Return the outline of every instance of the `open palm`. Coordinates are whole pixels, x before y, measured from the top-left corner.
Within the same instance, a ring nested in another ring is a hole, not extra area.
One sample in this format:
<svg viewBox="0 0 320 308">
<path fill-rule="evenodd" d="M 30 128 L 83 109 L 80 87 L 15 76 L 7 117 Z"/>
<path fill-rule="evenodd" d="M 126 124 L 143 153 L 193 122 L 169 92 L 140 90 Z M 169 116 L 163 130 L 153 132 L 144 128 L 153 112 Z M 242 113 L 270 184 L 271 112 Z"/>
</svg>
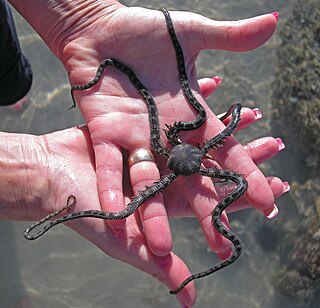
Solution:
<svg viewBox="0 0 320 308">
<path fill-rule="evenodd" d="M 167 29 L 164 17 L 161 12 L 138 8 L 128 8 L 117 3 L 97 11 L 80 31 L 78 28 L 63 41 L 63 52 L 61 58 L 69 73 L 71 84 L 84 84 L 92 79 L 100 62 L 106 58 L 114 58 L 130 67 L 154 96 L 159 112 L 161 128 L 178 120 L 188 121 L 195 118 L 195 113 L 186 101 L 180 85 L 175 54 Z M 126 75 L 108 66 L 105 71 L 105 78 L 88 91 L 75 91 L 75 97 L 89 128 L 94 150 L 99 197 L 103 211 L 119 212 L 126 206 L 123 197 L 123 176 L 124 152 L 130 153 L 139 148 L 150 148 L 149 137 L 150 133 L 147 106 L 128 79 Z M 171 14 L 178 39 L 183 48 L 187 74 L 193 92 L 206 109 L 208 118 L 206 124 L 198 130 L 181 134 L 184 141 L 201 144 L 223 130 L 224 126 L 209 109 L 200 94 L 196 78 L 195 61 L 199 52 L 204 49 L 224 49 L 236 51 L 243 51 L 258 47 L 272 35 L 277 20 L 270 14 L 244 21 L 234 22 L 216 22 L 196 14 L 185 12 L 172 12 Z M 250 184 L 246 196 L 247 200 L 260 210 L 266 212 L 273 208 L 274 197 L 266 179 L 243 148 L 234 138 L 230 137 L 225 143 L 223 148 L 212 153 L 221 167 L 231 169 L 244 175 Z M 172 188 L 184 193 L 178 198 L 169 199 L 165 202 L 190 204 L 201 222 L 206 235 L 216 252 L 223 254 L 230 249 L 230 243 L 213 232 L 210 220 L 210 214 L 216 203 L 207 200 L 217 200 L 213 185 L 210 180 L 193 176 L 188 179 L 186 190 L 186 181 L 182 180 L 176 182 Z M 171 239 L 166 209 L 163 204 L 162 195 L 158 195 L 140 209 L 141 219 L 150 249 L 158 256 L 165 256 L 171 251 Z M 129 168 L 133 193 L 159 179 L 159 169 L 155 163 L 141 162 Z M 125 221 L 113 221 L 108 223 L 118 236 L 123 230 Z M 162 236 L 156 236 L 158 229 L 164 230 Z M 220 244 L 214 246 L 214 240 Z M 256 194 L 257 187 L 261 193 Z"/>
<path fill-rule="evenodd" d="M 34 138 L 38 140 L 40 147 L 36 152 L 43 161 L 50 184 L 47 191 L 42 192 L 43 201 L 42 212 L 30 209 L 29 219 L 37 220 L 49 213 L 61 208 L 65 204 L 70 192 L 77 197 L 77 205 L 70 210 L 76 212 L 88 209 L 102 210 L 96 188 L 97 182 L 94 161 L 94 155 L 89 132 L 86 127 L 69 129 Z M 142 227 L 139 215 L 135 213 L 127 218 L 122 236 L 115 237 L 110 227 L 102 220 L 94 218 L 84 218 L 68 222 L 68 226 L 93 243 L 110 256 L 134 266 L 158 279 L 171 289 L 176 288 L 190 273 L 185 263 L 178 256 L 171 252 L 166 257 L 157 257 L 150 249 L 146 234 Z M 169 216 L 180 217 L 195 216 L 192 210 L 185 198 L 178 198 L 176 191 L 177 187 L 183 188 L 177 179 L 176 185 L 172 184 L 165 191 L 164 197 Z M 246 146 L 246 151 L 251 154 L 254 161 L 261 162 L 277 153 L 278 149 L 277 141 L 270 137 L 258 140 Z M 177 296 L 180 302 L 191 307 L 195 300 L 195 290 L 193 284 L 189 284 Z M 268 181 L 276 198 L 283 193 L 283 184 L 278 178 L 270 177 Z M 129 203 L 131 194 L 130 185 L 127 181 L 123 188 L 124 202 Z M 230 206 L 227 210 L 238 210 L 249 206 L 243 198 L 234 205 Z M 227 193 L 221 190 L 218 197 L 212 198 L 214 204 Z M 154 231 L 156 237 L 163 237 L 163 229 Z M 245 110 L 243 118 L 250 118 L 250 110 Z M 42 149 L 46 149 L 45 156 L 41 155 Z"/>
<path fill-rule="evenodd" d="M 115 0 L 105 1 L 89 1 L 85 4 L 77 5 L 77 1 L 71 1 L 66 5 L 58 0 L 48 5 L 47 1 L 30 1 L 27 5 L 17 0 L 9 1 L 24 15 L 67 69 L 71 85 L 85 84 L 93 78 L 100 62 L 107 58 L 114 58 L 130 67 L 154 96 L 159 112 L 161 128 L 176 121 L 188 121 L 195 118 L 195 114 L 186 101 L 180 86 L 175 55 L 163 15 L 160 11 L 156 11 L 139 8 L 127 8 Z M 88 126 L 93 147 L 96 176 L 98 191 L 98 195 L 102 210 L 116 212 L 123 210 L 128 200 L 124 199 L 123 178 L 126 156 L 138 148 L 150 148 L 149 136 L 150 130 L 146 105 L 126 76 L 112 68 L 107 68 L 105 73 L 106 77 L 93 88 L 75 93 L 76 99 Z M 262 45 L 273 33 L 276 25 L 276 18 L 271 14 L 236 22 L 217 22 L 192 13 L 184 12 L 171 12 L 176 34 L 183 49 L 189 83 L 194 93 L 207 112 L 207 121 L 200 129 L 181 134 L 181 138 L 186 142 L 201 144 L 223 130 L 224 126 L 210 110 L 200 94 L 196 78 L 195 61 L 199 52 L 205 49 L 221 49 L 233 51 L 246 51 Z M 138 228 L 137 214 L 125 221 L 109 222 L 109 226 L 121 244 L 126 242 L 127 229 L 133 222 L 137 224 L 135 232 L 130 233 L 131 239 L 134 234 L 143 230 L 147 245 L 153 255 L 165 257 L 171 252 L 171 239 L 167 212 L 176 213 L 190 207 L 198 218 L 213 249 L 223 257 L 230 249 L 230 244 L 222 238 L 213 233 L 210 214 L 219 199 L 211 181 L 197 176 L 190 176 L 187 181 L 183 178 L 176 180 L 165 194 L 165 207 L 161 194 L 142 206 L 138 215 L 143 227 Z M 260 171 L 248 152 L 240 145 L 234 137 L 229 137 L 221 149 L 213 150 L 211 154 L 222 168 L 230 169 L 241 174 L 247 179 L 249 187 L 245 197 L 247 202 L 266 214 L 274 209 L 274 195 L 267 180 Z M 158 163 L 141 162 L 132 166 L 129 171 L 132 188 L 134 193 L 146 185 L 152 184 L 166 169 L 164 162 L 160 159 Z M 103 232 L 107 230 L 105 224 L 97 223 L 96 230 L 100 238 L 83 234 L 101 247 L 116 241 L 111 232 Z M 92 202 L 85 202 L 88 198 L 85 193 L 66 185 L 63 189 L 70 190 L 70 194 L 78 192 L 80 201 L 78 209 L 91 209 Z M 187 272 L 183 267 L 177 279 L 181 282 Z M 93 172 L 88 178 L 88 184 L 93 182 Z M 128 254 L 115 256 L 124 260 Z M 166 285 L 176 287 L 177 281 Z M 126 250 L 118 248 L 119 255 Z M 147 261 L 145 267 L 151 266 Z M 163 142 L 167 140 L 163 134 Z M 170 265 L 166 270 L 170 272 Z M 173 262 L 178 262 L 174 257 Z"/>
</svg>

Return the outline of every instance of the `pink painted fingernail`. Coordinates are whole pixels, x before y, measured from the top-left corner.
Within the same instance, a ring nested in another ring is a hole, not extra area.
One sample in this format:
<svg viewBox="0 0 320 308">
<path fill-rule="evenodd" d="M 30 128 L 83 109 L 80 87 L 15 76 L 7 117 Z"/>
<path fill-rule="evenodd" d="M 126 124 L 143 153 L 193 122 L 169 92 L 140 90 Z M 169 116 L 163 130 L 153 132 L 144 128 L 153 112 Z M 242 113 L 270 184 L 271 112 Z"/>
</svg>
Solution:
<svg viewBox="0 0 320 308">
<path fill-rule="evenodd" d="M 289 192 L 291 188 L 289 183 L 287 182 L 283 182 L 283 193 L 285 193 Z"/>
<path fill-rule="evenodd" d="M 259 108 L 255 108 L 251 110 L 253 111 L 255 116 L 255 120 L 260 120 L 262 117 L 262 113 L 260 109 Z"/>
<path fill-rule="evenodd" d="M 221 78 L 218 76 L 214 76 L 212 79 L 214 80 L 217 86 L 222 82 Z"/>
<path fill-rule="evenodd" d="M 230 248 L 224 252 L 220 253 L 217 253 L 217 255 L 221 260 L 225 260 L 229 258 L 232 254 L 232 249 Z"/>
<path fill-rule="evenodd" d="M 276 19 L 277 23 L 279 18 L 279 13 L 277 12 L 273 12 L 272 14 Z"/>
<path fill-rule="evenodd" d="M 286 146 L 285 145 L 282 139 L 280 138 L 276 138 L 276 140 L 278 143 L 278 148 L 279 152 L 283 150 L 283 148 L 284 150 Z"/>
<path fill-rule="evenodd" d="M 274 204 L 273 203 L 273 207 L 270 209 L 264 212 L 264 214 L 268 219 L 272 219 L 276 217 L 278 215 L 279 211 L 278 207 Z"/>
</svg>

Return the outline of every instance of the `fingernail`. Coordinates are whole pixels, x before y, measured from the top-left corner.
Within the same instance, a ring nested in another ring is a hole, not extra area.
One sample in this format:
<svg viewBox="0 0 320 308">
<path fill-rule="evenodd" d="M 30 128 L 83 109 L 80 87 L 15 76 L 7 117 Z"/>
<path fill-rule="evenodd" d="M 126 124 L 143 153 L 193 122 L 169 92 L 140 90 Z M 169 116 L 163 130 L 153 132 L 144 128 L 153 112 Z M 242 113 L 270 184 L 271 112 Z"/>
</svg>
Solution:
<svg viewBox="0 0 320 308">
<path fill-rule="evenodd" d="M 283 182 L 283 193 L 285 193 L 289 192 L 291 188 L 289 183 L 287 182 Z"/>
<path fill-rule="evenodd" d="M 214 80 L 217 86 L 221 83 L 222 80 L 221 79 L 219 76 L 214 76 L 212 79 Z"/>
<path fill-rule="evenodd" d="M 255 108 L 251 110 L 254 112 L 255 118 L 256 120 L 260 120 L 262 117 L 262 113 L 260 109 L 259 108 Z"/>
<path fill-rule="evenodd" d="M 279 211 L 278 207 L 274 204 L 273 203 L 273 207 L 269 210 L 265 211 L 264 214 L 268 219 L 272 219 L 276 217 L 278 215 Z"/>
<path fill-rule="evenodd" d="M 80 124 L 76 126 L 78 129 L 88 129 L 87 125 L 85 124 Z"/>
<path fill-rule="evenodd" d="M 276 19 L 277 23 L 279 18 L 279 13 L 277 12 L 273 12 L 272 14 Z"/>
<path fill-rule="evenodd" d="M 123 229 L 117 228 L 119 229 L 113 229 L 113 234 L 115 238 L 118 238 L 122 236 L 123 234 Z"/>
<path fill-rule="evenodd" d="M 280 138 L 276 138 L 276 140 L 278 143 L 278 148 L 279 152 L 283 150 L 284 148 L 285 150 L 285 145 L 282 139 Z"/>
<path fill-rule="evenodd" d="M 232 254 L 232 249 L 230 248 L 224 252 L 221 253 L 217 253 L 217 256 L 222 260 L 228 259 Z"/>
</svg>

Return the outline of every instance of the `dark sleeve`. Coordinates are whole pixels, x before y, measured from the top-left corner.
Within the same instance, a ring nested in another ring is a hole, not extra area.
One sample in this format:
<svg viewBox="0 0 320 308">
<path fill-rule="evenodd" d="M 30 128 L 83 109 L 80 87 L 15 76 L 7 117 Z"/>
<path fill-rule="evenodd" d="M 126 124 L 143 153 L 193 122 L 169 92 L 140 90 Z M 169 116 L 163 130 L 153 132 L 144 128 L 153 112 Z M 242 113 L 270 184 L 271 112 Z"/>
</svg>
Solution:
<svg viewBox="0 0 320 308">
<path fill-rule="evenodd" d="M 11 11 L 5 0 L 0 0 L 0 105 L 9 105 L 14 103 L 25 96 L 30 89 L 32 82 L 32 71 L 30 63 L 28 59 L 21 50 Z"/>
</svg>

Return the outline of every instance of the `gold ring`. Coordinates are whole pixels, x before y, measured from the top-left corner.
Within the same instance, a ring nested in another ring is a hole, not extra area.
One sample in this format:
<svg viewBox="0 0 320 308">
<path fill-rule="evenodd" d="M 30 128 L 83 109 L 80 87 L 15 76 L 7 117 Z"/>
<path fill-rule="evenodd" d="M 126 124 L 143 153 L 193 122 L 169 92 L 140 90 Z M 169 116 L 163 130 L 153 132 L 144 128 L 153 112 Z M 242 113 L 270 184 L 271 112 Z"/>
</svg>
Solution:
<svg viewBox="0 0 320 308">
<path fill-rule="evenodd" d="M 131 153 L 128 159 L 128 164 L 129 168 L 133 165 L 139 162 L 144 161 L 150 161 L 155 162 L 155 158 L 151 151 L 149 149 L 141 148 L 136 150 L 132 153 Z"/>
</svg>

